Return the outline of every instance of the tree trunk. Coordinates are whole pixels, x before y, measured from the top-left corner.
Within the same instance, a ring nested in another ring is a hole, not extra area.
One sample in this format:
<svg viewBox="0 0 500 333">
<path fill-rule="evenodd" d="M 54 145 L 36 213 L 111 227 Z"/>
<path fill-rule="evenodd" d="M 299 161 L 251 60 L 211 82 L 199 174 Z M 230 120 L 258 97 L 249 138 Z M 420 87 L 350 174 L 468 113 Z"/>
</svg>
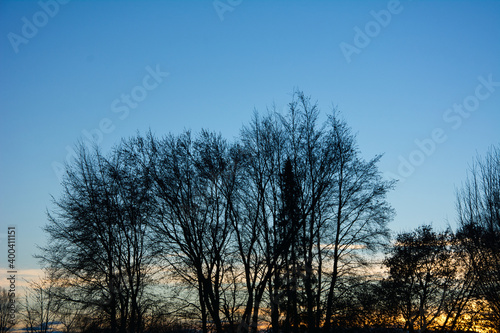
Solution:
<svg viewBox="0 0 500 333">
<path fill-rule="evenodd" d="M 206 306 L 204 298 L 203 284 L 201 280 L 202 279 L 198 279 L 198 284 L 199 300 L 201 309 L 202 325 L 202 332 L 204 333 L 208 333 L 207 324 L 207 315 Z"/>
<path fill-rule="evenodd" d="M 271 301 L 270 308 L 271 306 L 271 320 L 272 332 L 275 333 L 279 333 L 279 298 L 278 300 L 279 295 L 278 291 L 279 291 L 277 286 L 278 282 L 279 275 L 278 270 L 276 270 L 274 280 L 274 287 L 273 289 L 273 284 L 271 278 L 269 284 L 269 289 Z"/>
<path fill-rule="evenodd" d="M 328 294 L 327 301 L 326 310 L 325 325 L 325 329 L 327 333 L 331 328 L 331 318 L 333 314 L 333 305 L 334 289 L 336 285 L 338 274 L 339 249 L 340 229 L 340 203 L 339 205 L 339 214 L 337 220 L 337 226 L 335 243 L 334 248 L 334 259 L 332 277 Z"/>
</svg>

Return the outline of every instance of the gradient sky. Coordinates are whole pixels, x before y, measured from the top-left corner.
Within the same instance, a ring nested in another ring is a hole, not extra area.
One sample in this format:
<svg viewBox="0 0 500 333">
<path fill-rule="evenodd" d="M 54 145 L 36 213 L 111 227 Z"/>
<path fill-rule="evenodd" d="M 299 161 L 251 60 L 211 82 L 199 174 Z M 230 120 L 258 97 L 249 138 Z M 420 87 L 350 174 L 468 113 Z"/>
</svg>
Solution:
<svg viewBox="0 0 500 333">
<path fill-rule="evenodd" d="M 484 154 L 491 144 L 500 144 L 500 1 L 252 1 L 248 0 L 194 1 L 0 1 L 0 177 L 1 266 L 6 267 L 6 234 L 8 225 L 16 225 L 18 234 L 18 270 L 38 268 L 37 262 L 31 257 L 46 240 L 41 228 L 46 222 L 46 209 L 52 209 L 51 195 L 58 197 L 62 189 L 53 165 L 60 166 L 78 140 L 86 140 L 85 133 L 94 133 L 104 152 L 125 137 L 151 130 L 158 135 L 205 128 L 221 132 L 228 139 L 238 136 L 240 128 L 249 121 L 254 109 L 264 112 L 273 105 L 282 111 L 297 88 L 317 102 L 324 118 L 335 106 L 357 135 L 360 149 L 367 159 L 384 152 L 380 168 L 385 175 L 402 179 L 388 198 L 398 214 L 390 226 L 394 232 L 408 231 L 424 223 L 432 223 L 436 228 L 455 227 L 455 190 L 465 178 L 468 166 L 476 154 Z"/>
</svg>

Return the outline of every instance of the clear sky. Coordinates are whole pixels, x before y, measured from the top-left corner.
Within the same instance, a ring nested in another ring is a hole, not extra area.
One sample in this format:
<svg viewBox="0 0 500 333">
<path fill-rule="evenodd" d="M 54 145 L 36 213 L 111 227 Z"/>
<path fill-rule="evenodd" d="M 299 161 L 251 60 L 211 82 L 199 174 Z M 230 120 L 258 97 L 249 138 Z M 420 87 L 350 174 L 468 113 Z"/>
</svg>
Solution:
<svg viewBox="0 0 500 333">
<path fill-rule="evenodd" d="M 273 104 L 282 111 L 295 88 L 317 100 L 324 116 L 336 106 L 358 137 L 359 146 L 366 159 L 384 152 L 380 167 L 386 175 L 402 179 L 388 198 L 398 214 L 390 226 L 394 232 L 407 231 L 423 223 L 432 223 L 437 229 L 455 225 L 455 190 L 465 178 L 467 167 L 476 153 L 483 154 L 491 144 L 500 144 L 500 1 L 252 1 L 248 0 L 192 1 L 2 1 L 0 5 L 0 174 L 1 267 L 7 265 L 6 234 L 8 225 L 17 225 L 18 269 L 37 269 L 37 263 L 31 256 L 46 240 L 41 228 L 47 221 L 45 212 L 52 207 L 50 195 L 59 196 L 61 189 L 57 173 L 77 141 L 93 135 L 105 151 L 122 138 L 151 130 L 158 135 L 205 128 L 221 132 L 228 139 L 236 137 L 255 109 L 263 112 Z"/>
</svg>

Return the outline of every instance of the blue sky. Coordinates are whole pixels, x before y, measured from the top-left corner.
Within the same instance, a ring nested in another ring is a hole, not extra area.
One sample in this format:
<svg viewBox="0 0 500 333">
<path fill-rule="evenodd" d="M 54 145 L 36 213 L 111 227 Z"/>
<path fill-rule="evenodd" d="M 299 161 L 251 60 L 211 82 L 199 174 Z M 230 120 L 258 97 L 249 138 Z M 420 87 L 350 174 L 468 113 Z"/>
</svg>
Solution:
<svg viewBox="0 0 500 333">
<path fill-rule="evenodd" d="M 401 178 L 398 186 L 388 198 L 398 213 L 390 226 L 395 232 L 408 231 L 423 223 L 432 223 L 437 229 L 455 225 L 455 190 L 465 178 L 467 166 L 477 153 L 484 154 L 490 145 L 500 143 L 500 1 L 252 1 L 248 0 L 194 1 L 5 1 L 0 2 L 0 213 L 2 245 L 8 225 L 16 225 L 18 233 L 18 263 L 21 269 L 37 268 L 37 262 L 31 256 L 46 239 L 40 228 L 46 223 L 45 211 L 52 207 L 50 194 L 58 197 L 61 190 L 54 166 L 63 164 L 70 148 L 93 133 L 105 151 L 121 139 L 149 129 L 159 135 L 203 128 L 219 131 L 227 138 L 236 137 L 255 109 L 263 112 L 274 104 L 278 110 L 283 110 L 295 89 L 300 89 L 317 101 L 324 117 L 335 106 L 358 136 L 359 147 L 366 158 L 385 153 L 379 167 L 386 175 Z M 0 265 L 7 264 L 3 254 Z"/>
</svg>

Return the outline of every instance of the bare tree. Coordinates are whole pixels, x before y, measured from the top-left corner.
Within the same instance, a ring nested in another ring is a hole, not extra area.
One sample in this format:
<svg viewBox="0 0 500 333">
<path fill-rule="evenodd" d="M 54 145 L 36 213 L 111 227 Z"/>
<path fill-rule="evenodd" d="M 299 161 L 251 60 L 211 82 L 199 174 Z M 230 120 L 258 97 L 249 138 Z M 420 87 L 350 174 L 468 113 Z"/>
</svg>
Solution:
<svg viewBox="0 0 500 333">
<path fill-rule="evenodd" d="M 43 249 L 42 262 L 53 270 L 59 281 L 63 282 L 61 294 L 57 296 L 84 308 L 95 315 L 96 311 L 101 311 L 106 314 L 111 330 L 115 332 L 118 328 L 117 318 L 118 300 L 118 281 L 116 264 L 117 252 L 116 232 L 117 226 L 112 194 L 107 185 L 108 161 L 97 151 L 91 155 L 82 144 L 79 151 L 79 158 L 74 165 L 67 165 L 67 173 L 63 186 L 64 192 L 62 198 L 54 202 L 57 208 L 48 214 L 49 220 L 45 230 L 51 238 L 49 244 Z"/>
<path fill-rule="evenodd" d="M 289 106 L 289 113 L 285 115 L 273 114 L 261 118 L 256 115 L 251 124 L 242 131 L 243 148 L 249 162 L 245 166 L 246 196 L 235 228 L 242 260 L 246 270 L 248 301 L 246 311 L 247 324 L 255 331 L 263 288 L 267 284 L 269 288 L 272 327 L 278 329 L 281 308 L 288 327 L 297 330 L 302 323 L 311 329 L 318 328 L 326 316 L 325 327 L 329 327 L 333 315 L 334 293 L 342 268 L 360 262 L 360 252 L 375 249 L 386 242 L 388 235 L 387 223 L 392 215 L 392 210 L 385 200 L 386 193 L 393 187 L 393 183 L 382 180 L 376 165 L 380 157 L 366 162 L 359 157 L 354 138 L 346 124 L 334 114 L 323 126 L 318 124 L 318 109 L 303 93 L 297 92 Z M 327 273 L 326 263 L 331 264 L 333 273 Z M 327 277 L 330 284 L 324 284 Z"/>
<path fill-rule="evenodd" d="M 448 259 L 455 270 L 455 274 L 454 278 L 448 286 L 448 288 L 443 310 L 445 318 L 440 325 L 440 329 L 449 331 L 462 330 L 472 330 L 474 326 L 463 326 L 464 321 L 471 325 L 474 321 L 474 317 L 478 312 L 473 308 L 477 308 L 474 303 L 477 297 L 477 284 L 475 280 L 473 271 L 468 263 L 468 256 L 467 251 L 463 245 L 463 235 L 456 233 L 450 243 L 451 256 Z M 470 319 L 466 321 L 463 320 L 466 315 Z"/>
<path fill-rule="evenodd" d="M 276 315 L 279 304 L 279 299 L 277 291 L 270 282 L 277 269 L 282 256 L 289 249 L 293 235 L 298 231 L 298 225 L 280 229 L 280 216 L 282 205 L 280 198 L 281 171 L 285 161 L 285 152 L 286 138 L 276 115 L 271 115 L 261 118 L 256 113 L 251 124 L 242 130 L 242 144 L 245 160 L 241 181 L 243 192 L 239 199 L 233 206 L 233 225 L 239 258 L 242 264 L 245 276 L 246 300 L 239 331 L 246 332 L 249 328 L 253 333 L 258 330 L 259 313 L 266 289 L 270 287 L 271 307 L 274 328 L 277 324 Z"/>
<path fill-rule="evenodd" d="M 154 284 L 153 277 L 157 271 L 156 265 L 157 261 L 156 256 L 151 247 L 151 240 L 148 234 L 151 222 L 156 213 L 156 209 L 153 188 L 153 181 L 151 171 L 151 162 L 145 148 L 145 141 L 140 137 L 124 141 L 115 152 L 113 161 L 110 166 L 110 177 L 116 194 L 115 198 L 119 231 L 116 235 L 119 245 L 117 251 L 118 257 L 117 264 L 123 292 L 119 294 L 121 314 L 121 327 L 128 327 L 129 332 L 141 332 L 144 328 L 144 315 L 154 301 L 153 291 L 147 289 Z"/>
<path fill-rule="evenodd" d="M 30 282 L 26 292 L 23 312 L 25 329 L 29 332 L 36 333 L 45 333 L 52 332 L 57 319 L 58 305 L 55 300 L 54 293 L 55 286 L 50 276 L 48 276 L 37 281 L 32 281 Z"/>
<path fill-rule="evenodd" d="M 90 152 L 82 145 L 78 160 L 69 167 L 63 184 L 64 194 L 55 203 L 56 208 L 49 213 L 49 223 L 45 229 L 51 241 L 43 250 L 42 262 L 54 272 L 58 282 L 57 297 L 105 323 L 101 326 L 115 332 L 139 332 L 144 329 L 147 316 L 158 313 L 158 323 L 175 314 L 192 321 L 200 320 L 204 333 L 210 329 L 245 332 L 258 330 L 269 312 L 271 328 L 298 332 L 303 325 L 314 331 L 324 324 L 327 329 L 331 328 L 337 302 L 343 292 L 342 286 L 345 273 L 365 263 L 362 257 L 387 242 L 387 223 L 393 212 L 384 197 L 394 184 L 381 178 L 377 166 L 380 156 L 368 161 L 362 159 L 350 129 L 334 112 L 326 122 L 319 124 L 319 109 L 302 92 L 295 92 L 287 114 L 270 113 L 263 117 L 256 114 L 250 124 L 242 129 L 240 139 L 230 144 L 219 135 L 204 130 L 194 139 L 189 132 L 158 139 L 151 135 L 125 140 L 106 158 L 97 150 Z M 157 277 L 155 267 L 161 267 L 172 285 L 179 282 L 192 293 L 182 301 L 174 296 L 181 311 L 169 311 L 161 304 L 156 304 L 152 287 Z M 158 325 L 151 316 L 147 322 Z"/>
<path fill-rule="evenodd" d="M 474 273 L 477 282 L 480 298 L 485 300 L 489 306 L 488 316 L 496 329 L 500 331 L 500 282 L 500 244 L 498 240 L 500 236 L 500 148 L 493 145 L 484 158 L 477 157 L 470 168 L 468 177 L 461 189 L 457 194 L 457 206 L 461 237 L 463 246 L 467 253 L 467 263 Z"/>
<path fill-rule="evenodd" d="M 203 331 L 208 331 L 207 323 L 210 317 L 218 331 L 222 331 L 221 308 L 228 303 L 223 298 L 225 291 L 223 285 L 232 268 L 230 263 L 229 242 L 232 233 L 230 205 L 235 188 L 234 183 L 238 166 L 238 156 L 230 146 L 218 135 L 204 131 L 198 139 L 193 141 L 188 131 L 178 137 L 170 136 L 159 142 L 150 136 L 150 151 L 155 162 L 154 175 L 158 203 L 161 208 L 154 226 L 158 244 L 168 265 L 166 269 L 173 269 L 180 278 L 197 290 L 201 315 Z"/>
<path fill-rule="evenodd" d="M 328 228 L 324 242 L 328 244 L 331 249 L 329 260 L 332 268 L 326 303 L 325 329 L 330 329 L 334 303 L 335 291 L 339 279 L 346 270 L 352 270 L 353 266 L 363 263 L 363 257 L 359 254 L 378 250 L 387 243 L 389 236 L 387 224 L 392 218 L 393 210 L 385 199 L 386 195 L 394 186 L 394 182 L 383 180 L 377 166 L 381 156 L 377 156 L 371 160 L 365 161 L 360 157 L 360 153 L 355 144 L 355 139 L 347 125 L 333 116 L 330 120 L 331 129 L 329 135 L 334 146 L 336 161 L 337 162 L 335 172 L 332 176 L 333 190 L 329 199 L 329 213 Z"/>
<path fill-rule="evenodd" d="M 49 213 L 49 222 L 45 228 L 50 237 L 50 241 L 43 251 L 40 257 L 42 261 L 50 270 L 60 285 L 55 296 L 87 311 L 96 316 L 99 312 L 105 316 L 102 325 L 107 326 L 114 332 L 118 330 L 136 332 L 143 330 L 143 314 L 149 301 L 146 292 L 155 258 L 149 250 L 147 234 L 147 223 L 154 211 L 150 193 L 150 177 L 144 161 L 139 163 L 142 140 L 125 142 L 113 152 L 110 158 L 106 158 L 96 149 L 92 154 L 82 145 L 80 151 L 79 158 L 74 165 L 68 165 L 67 174 L 63 183 L 64 192 L 62 197 L 55 201 L 56 209 Z"/>
<path fill-rule="evenodd" d="M 6 332 L 10 330 L 15 325 L 17 321 L 16 316 L 17 312 L 15 307 L 16 307 L 15 303 L 11 301 L 17 295 L 9 295 L 8 289 L 0 288 L 0 332 Z"/>
</svg>

